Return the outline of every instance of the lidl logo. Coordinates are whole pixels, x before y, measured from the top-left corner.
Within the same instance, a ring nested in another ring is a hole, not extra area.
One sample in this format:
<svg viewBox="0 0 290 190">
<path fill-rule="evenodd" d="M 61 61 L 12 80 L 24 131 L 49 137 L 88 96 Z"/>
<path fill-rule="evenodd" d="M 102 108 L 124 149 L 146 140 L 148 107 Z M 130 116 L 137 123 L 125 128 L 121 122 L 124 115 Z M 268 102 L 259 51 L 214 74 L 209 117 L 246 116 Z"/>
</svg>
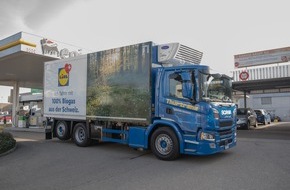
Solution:
<svg viewBox="0 0 290 190">
<path fill-rule="evenodd" d="M 71 64 L 66 63 L 64 67 L 63 68 L 59 68 L 58 73 L 58 86 L 68 86 L 69 84 L 69 73 L 72 68 Z"/>
</svg>

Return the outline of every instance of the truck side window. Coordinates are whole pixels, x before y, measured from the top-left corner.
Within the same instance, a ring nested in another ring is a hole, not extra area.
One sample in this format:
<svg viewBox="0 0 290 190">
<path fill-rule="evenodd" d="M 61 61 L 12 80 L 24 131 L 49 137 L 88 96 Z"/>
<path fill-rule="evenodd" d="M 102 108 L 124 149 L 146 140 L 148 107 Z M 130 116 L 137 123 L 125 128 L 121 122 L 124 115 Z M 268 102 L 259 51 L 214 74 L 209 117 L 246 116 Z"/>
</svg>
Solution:
<svg viewBox="0 0 290 190">
<path fill-rule="evenodd" d="M 169 96 L 177 98 L 183 98 L 182 93 L 182 82 L 181 82 L 182 80 L 180 75 L 176 73 L 173 73 L 169 75 Z"/>
</svg>

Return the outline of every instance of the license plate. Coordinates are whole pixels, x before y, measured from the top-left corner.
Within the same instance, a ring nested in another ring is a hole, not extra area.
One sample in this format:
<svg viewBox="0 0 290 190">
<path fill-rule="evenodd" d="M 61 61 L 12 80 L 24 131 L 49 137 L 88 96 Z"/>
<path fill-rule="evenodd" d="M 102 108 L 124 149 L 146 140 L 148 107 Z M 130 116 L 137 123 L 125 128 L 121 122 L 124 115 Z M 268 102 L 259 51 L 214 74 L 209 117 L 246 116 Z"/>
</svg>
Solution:
<svg viewBox="0 0 290 190">
<path fill-rule="evenodd" d="M 228 149 L 229 148 L 229 144 L 227 144 L 226 146 L 225 144 L 225 149 Z"/>
</svg>

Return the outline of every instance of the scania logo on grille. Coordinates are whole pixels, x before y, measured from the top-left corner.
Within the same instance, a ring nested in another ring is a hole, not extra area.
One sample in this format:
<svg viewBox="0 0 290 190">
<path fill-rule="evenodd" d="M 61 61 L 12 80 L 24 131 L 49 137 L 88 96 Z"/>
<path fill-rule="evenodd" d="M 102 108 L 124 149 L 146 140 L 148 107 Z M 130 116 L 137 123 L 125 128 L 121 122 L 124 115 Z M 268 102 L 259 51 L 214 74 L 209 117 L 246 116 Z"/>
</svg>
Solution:
<svg viewBox="0 0 290 190">
<path fill-rule="evenodd" d="M 231 113 L 231 110 L 222 110 L 221 113 L 223 115 L 231 115 L 232 111 Z"/>
</svg>

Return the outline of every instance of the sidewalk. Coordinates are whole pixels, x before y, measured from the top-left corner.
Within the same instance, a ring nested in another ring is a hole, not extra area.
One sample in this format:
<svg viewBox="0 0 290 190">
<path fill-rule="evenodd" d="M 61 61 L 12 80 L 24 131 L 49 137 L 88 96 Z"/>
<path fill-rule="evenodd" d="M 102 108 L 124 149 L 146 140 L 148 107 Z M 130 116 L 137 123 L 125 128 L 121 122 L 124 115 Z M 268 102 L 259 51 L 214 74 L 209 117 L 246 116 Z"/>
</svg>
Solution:
<svg viewBox="0 0 290 190">
<path fill-rule="evenodd" d="M 5 128 L 4 126 L 4 132 L 9 132 L 13 131 L 20 132 L 34 132 L 43 133 L 45 132 L 45 128 L 43 127 L 34 127 L 24 128 L 16 127 L 12 127 L 11 124 L 7 124 Z M 2 124 L 1 126 L 3 126 Z"/>
<path fill-rule="evenodd" d="M 271 124 L 265 124 L 267 125 L 259 124 L 258 127 L 255 128 L 254 126 L 255 131 L 256 130 L 264 129 L 274 125 L 277 125 L 279 123 L 277 122 L 271 122 Z"/>
</svg>

